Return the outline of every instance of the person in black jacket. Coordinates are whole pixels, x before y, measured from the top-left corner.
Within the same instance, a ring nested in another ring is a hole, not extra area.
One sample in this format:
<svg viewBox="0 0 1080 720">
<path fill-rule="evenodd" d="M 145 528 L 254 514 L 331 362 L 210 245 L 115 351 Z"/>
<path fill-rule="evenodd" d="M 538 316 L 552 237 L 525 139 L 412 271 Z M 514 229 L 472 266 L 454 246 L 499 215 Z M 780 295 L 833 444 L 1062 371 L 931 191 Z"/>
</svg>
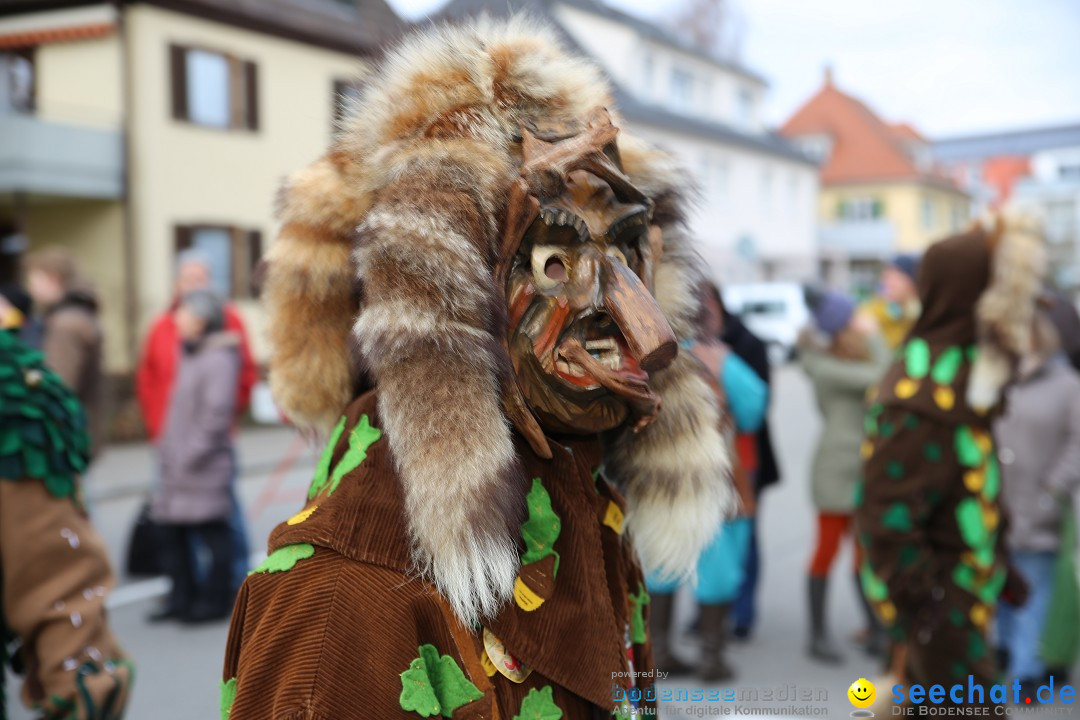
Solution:
<svg viewBox="0 0 1080 720">
<path fill-rule="evenodd" d="M 720 339 L 762 379 L 771 389 L 770 368 L 766 345 L 743 324 L 739 317 L 729 312 L 723 302 L 721 293 L 717 292 L 717 298 L 723 313 L 723 331 Z M 732 608 L 734 638 L 746 640 L 751 633 L 755 617 L 756 594 L 760 565 L 756 520 L 752 520 L 751 537 L 747 554 L 744 580 Z M 763 489 L 778 482 L 780 478 L 779 468 L 773 450 L 769 425 L 767 419 L 756 435 L 757 469 L 753 477 L 753 486 L 758 504 Z"/>
</svg>

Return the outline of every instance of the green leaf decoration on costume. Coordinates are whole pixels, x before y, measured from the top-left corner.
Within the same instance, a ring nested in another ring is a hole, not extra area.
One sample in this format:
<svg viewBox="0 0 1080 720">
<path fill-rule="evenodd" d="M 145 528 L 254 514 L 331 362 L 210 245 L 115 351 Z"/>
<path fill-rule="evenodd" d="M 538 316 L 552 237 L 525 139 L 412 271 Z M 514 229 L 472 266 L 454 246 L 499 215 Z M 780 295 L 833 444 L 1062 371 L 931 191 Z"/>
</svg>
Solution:
<svg viewBox="0 0 1080 720">
<path fill-rule="evenodd" d="M 909 341 L 904 352 L 906 373 L 911 378 L 918 380 L 926 376 L 930 369 L 930 349 L 928 344 L 923 338 L 916 338 Z"/>
<path fill-rule="evenodd" d="M 639 589 L 637 593 L 629 595 L 630 608 L 631 612 L 630 617 L 630 633 L 631 641 L 636 644 L 643 644 L 647 642 L 647 635 L 646 626 L 644 618 L 644 606 L 650 603 L 650 597 L 643 584 L 639 582 Z"/>
<path fill-rule="evenodd" d="M 457 663 L 448 655 L 440 655 L 436 647 L 430 643 L 418 647 L 418 657 L 411 662 L 408 669 L 400 674 L 402 686 L 399 702 L 402 710 L 415 712 L 425 718 L 440 715 L 449 719 L 458 708 L 483 697 L 483 693 L 469 681 Z"/>
<path fill-rule="evenodd" d="M 931 373 L 931 377 L 934 382 L 943 385 L 951 385 L 963 363 L 964 357 L 962 349 L 958 346 L 951 346 L 942 352 L 942 353 L 935 362 Z"/>
<path fill-rule="evenodd" d="M 343 416 L 334 428 L 316 466 L 315 472 L 308 493 L 308 501 L 314 499 L 326 486 L 329 480 L 330 467 L 334 450 L 341 435 L 344 431 L 347 419 Z"/>
<path fill-rule="evenodd" d="M 367 458 L 367 451 L 370 446 L 381 438 L 382 434 L 381 430 L 372 426 L 366 413 L 360 419 L 356 426 L 349 432 L 348 441 L 348 447 L 342 458 L 334 468 L 330 478 L 330 485 L 327 495 L 331 495 L 335 492 L 344 476 L 358 467 Z"/>
<path fill-rule="evenodd" d="M 235 677 L 221 683 L 220 690 L 220 716 L 221 720 L 227 720 L 230 714 L 232 706 L 236 696 L 237 690 L 237 678 Z"/>
<path fill-rule="evenodd" d="M 907 532 L 911 531 L 913 526 L 909 507 L 906 503 L 900 502 L 895 502 L 884 513 L 881 521 L 883 527 L 899 532 Z"/>
<path fill-rule="evenodd" d="M 969 639 L 967 655 L 969 661 L 977 661 L 985 656 L 987 651 L 987 644 L 985 638 L 981 632 L 974 630 L 969 634 Z"/>
<path fill-rule="evenodd" d="M 891 478 L 895 480 L 900 480 L 904 478 L 904 467 L 902 463 L 896 459 L 887 463 L 886 468 L 886 474 Z"/>
<path fill-rule="evenodd" d="M 966 563 L 960 562 L 954 568 L 952 576 L 953 582 L 960 588 L 968 591 L 973 592 L 975 588 L 975 569 Z"/>
<path fill-rule="evenodd" d="M 900 548 L 898 556 L 898 565 L 901 570 L 905 570 L 911 567 L 916 561 L 918 557 L 918 551 L 915 545 L 905 544 Z"/>
<path fill-rule="evenodd" d="M 860 570 L 860 579 L 862 587 L 868 599 L 873 602 L 880 602 L 888 599 L 888 589 L 886 583 L 879 578 L 873 571 L 868 562 L 864 561 Z"/>
<path fill-rule="evenodd" d="M 943 456 L 943 450 L 941 445 L 935 442 L 928 442 L 924 448 L 924 457 L 931 462 L 939 462 Z"/>
<path fill-rule="evenodd" d="M 864 480 L 860 478 L 855 485 L 853 493 L 853 503 L 855 508 L 860 508 L 863 504 L 865 496 L 865 484 Z"/>
<path fill-rule="evenodd" d="M 977 443 L 970 427 L 962 424 L 955 432 L 955 450 L 959 463 L 965 467 L 973 468 L 982 464 L 984 458 L 983 453 Z"/>
<path fill-rule="evenodd" d="M 985 546 L 975 550 L 972 552 L 975 567 L 979 569 L 986 570 L 990 569 L 993 565 L 996 559 L 993 542 L 997 535 L 991 535 L 990 542 Z"/>
<path fill-rule="evenodd" d="M 42 481 L 51 495 L 58 498 L 71 498 L 78 502 L 76 478 L 86 469 L 89 459 L 90 442 L 82 407 L 72 392 L 57 375 L 45 366 L 43 354 L 21 343 L 10 331 L 0 331 L 0 478 L 12 481 L 31 479 Z"/>
<path fill-rule="evenodd" d="M 555 556 L 553 576 L 557 576 L 560 558 L 559 554 L 553 547 L 561 532 L 561 520 L 552 507 L 550 497 L 539 478 L 534 478 L 531 489 L 527 495 L 528 518 L 521 526 L 521 534 L 527 548 L 521 558 L 522 564 L 528 564 L 545 558 L 550 555 Z"/>
<path fill-rule="evenodd" d="M 248 573 L 249 576 L 260 573 L 273 573 L 289 571 L 301 560 L 312 557 L 315 552 L 314 546 L 308 543 L 299 543 L 284 546 L 275 550 L 257 567 Z"/>
<path fill-rule="evenodd" d="M 564 712 L 553 702 L 552 689 L 549 685 L 541 689 L 531 689 L 522 701 L 519 712 L 512 720 L 561 720 Z"/>
<path fill-rule="evenodd" d="M 991 541 L 991 536 L 984 519 L 982 508 L 978 500 L 970 496 L 962 500 L 957 504 L 955 512 L 960 533 L 967 546 L 977 550 L 988 546 Z"/>
<path fill-rule="evenodd" d="M 969 363 L 974 363 L 977 359 L 979 354 L 978 345 L 971 345 L 966 348 L 966 353 Z"/>
<path fill-rule="evenodd" d="M 988 605 L 994 605 L 997 601 L 1003 588 L 1007 578 L 1007 570 L 1003 567 L 999 567 L 994 572 L 990 579 L 980 588 L 978 595 L 983 602 Z"/>
</svg>

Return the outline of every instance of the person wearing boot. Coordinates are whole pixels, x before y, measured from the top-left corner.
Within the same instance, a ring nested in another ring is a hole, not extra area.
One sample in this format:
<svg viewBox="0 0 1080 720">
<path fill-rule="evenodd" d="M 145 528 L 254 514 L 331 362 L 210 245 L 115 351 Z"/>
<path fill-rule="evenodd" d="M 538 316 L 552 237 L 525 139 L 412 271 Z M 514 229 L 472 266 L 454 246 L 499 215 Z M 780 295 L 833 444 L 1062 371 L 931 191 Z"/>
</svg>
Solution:
<svg viewBox="0 0 1080 720">
<path fill-rule="evenodd" d="M 812 468 L 812 496 L 818 519 L 817 542 L 809 568 L 808 595 L 810 622 L 809 655 L 815 660 L 831 663 L 839 662 L 841 657 L 827 631 L 826 602 L 829 574 L 843 537 L 851 531 L 855 497 L 854 492 L 861 468 L 860 448 L 865 394 L 881 377 L 888 363 L 888 348 L 872 317 L 856 311 L 854 300 L 840 292 L 826 291 L 810 299 L 814 323 L 800 338 L 800 363 L 813 385 L 824 426 L 818 441 Z M 868 626 L 866 647 L 869 652 L 881 654 L 884 643 L 881 629 L 868 604 L 864 603 Z M 856 577 L 856 591 L 863 597 Z"/>
<path fill-rule="evenodd" d="M 697 669 L 698 677 L 707 684 L 731 680 L 735 674 L 724 658 L 728 612 L 742 585 L 755 505 L 754 494 L 741 454 L 736 451 L 735 433 L 754 433 L 761 427 L 768 403 L 768 386 L 718 339 L 722 331 L 722 309 L 717 288 L 706 282 L 701 291 L 700 335 L 697 341 L 683 345 L 700 363 L 723 411 L 723 434 L 729 450 L 733 483 L 739 498 L 739 512 L 736 518 L 725 521 L 698 560 L 695 597 L 699 605 L 698 629 L 701 640 L 701 656 Z M 648 579 L 651 609 L 650 622 L 655 665 L 660 670 L 675 675 L 692 673 L 692 669 L 672 653 L 672 619 L 675 594 L 679 584 L 653 574 Z"/>
<path fill-rule="evenodd" d="M 903 683 L 927 686 L 963 681 L 968 685 L 991 685 L 1000 675 L 988 636 L 998 600 L 1022 605 L 1027 591 L 1022 573 L 1010 567 L 1003 538 L 1002 473 L 991 425 L 1000 412 L 1004 388 L 1014 380 L 1020 360 L 1030 352 L 1032 325 L 1045 271 L 1045 241 L 1037 220 L 1016 215 L 990 217 L 932 245 L 924 256 L 917 281 L 923 310 L 898 354 L 871 396 L 865 423 L 863 479 L 856 496 L 856 532 L 865 554 L 860 576 L 867 597 L 896 642 L 890 664 Z M 946 697 L 946 708 L 957 702 Z"/>
<path fill-rule="evenodd" d="M 225 329 L 224 304 L 212 291 L 200 290 L 184 294 L 174 314 L 182 347 L 177 381 L 158 446 L 163 478 L 151 501 L 151 516 L 161 527 L 164 566 L 173 583 L 166 606 L 151 620 L 178 619 L 192 623 L 227 618 L 233 602 L 231 587 L 232 537 L 227 523 L 233 508 L 231 485 L 235 470 L 232 429 L 240 367 L 239 336 Z M 194 535 L 209 549 L 212 558 L 210 570 L 200 585 L 196 581 L 190 544 Z"/>
</svg>

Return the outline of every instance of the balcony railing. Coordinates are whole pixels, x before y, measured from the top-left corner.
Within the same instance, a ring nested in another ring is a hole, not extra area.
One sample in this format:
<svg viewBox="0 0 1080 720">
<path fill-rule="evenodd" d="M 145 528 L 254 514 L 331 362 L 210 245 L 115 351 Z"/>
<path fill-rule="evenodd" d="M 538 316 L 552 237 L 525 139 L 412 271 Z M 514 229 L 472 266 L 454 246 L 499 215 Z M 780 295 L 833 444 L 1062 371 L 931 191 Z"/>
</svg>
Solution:
<svg viewBox="0 0 1080 720">
<path fill-rule="evenodd" d="M 104 129 L 46 121 L 34 116 L 0 110 L 0 193 L 23 192 L 34 195 L 106 199 L 118 199 L 122 193 L 123 159 L 121 133 L 116 129 Z"/>
<path fill-rule="evenodd" d="M 889 220 L 859 220 L 837 221 L 830 223 L 822 223 L 819 229 L 819 246 L 822 251 L 859 259 L 884 259 L 892 255 L 896 248 L 896 228 Z"/>
</svg>

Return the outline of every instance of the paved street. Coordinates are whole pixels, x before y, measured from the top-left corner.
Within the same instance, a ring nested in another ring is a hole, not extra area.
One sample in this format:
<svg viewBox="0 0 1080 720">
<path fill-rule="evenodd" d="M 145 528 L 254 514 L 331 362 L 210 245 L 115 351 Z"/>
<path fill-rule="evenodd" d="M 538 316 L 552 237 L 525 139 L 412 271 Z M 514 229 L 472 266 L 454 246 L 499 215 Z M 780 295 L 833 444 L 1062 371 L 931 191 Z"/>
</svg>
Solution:
<svg viewBox="0 0 1080 720">
<path fill-rule="evenodd" d="M 765 495 L 761 520 L 764 566 L 759 625 L 751 643 L 733 646 L 730 658 L 739 670 L 736 688 L 780 691 L 794 682 L 799 694 L 808 689 L 817 697 L 826 693 L 828 701 L 809 704 L 823 710 L 818 716 L 847 717 L 851 709 L 845 696 L 848 685 L 861 676 L 876 677 L 876 667 L 847 642 L 861 622 L 855 594 L 850 548 L 846 548 L 834 573 L 832 617 L 835 632 L 848 650 L 843 666 L 828 669 L 809 662 L 804 655 L 804 573 L 813 540 L 806 472 L 818 424 L 807 385 L 798 371 L 788 367 L 778 373 L 772 416 L 784 474 L 782 485 Z M 112 618 L 116 631 L 138 663 L 138 675 L 130 716 L 133 720 L 186 720 L 218 718 L 218 685 L 227 625 L 223 623 L 195 629 L 175 625 L 151 626 L 144 619 L 154 606 L 153 594 L 162 592 L 162 581 L 122 581 L 114 600 Z M 309 481 L 315 454 L 290 430 L 272 429 L 246 431 L 241 444 L 242 462 L 254 471 L 244 477 L 240 485 L 254 548 L 262 549 L 270 529 L 298 509 Z M 127 536 L 153 470 L 152 456 L 145 447 L 111 449 L 88 483 L 94 520 L 107 539 L 116 566 L 122 568 Z M 685 718 L 688 704 L 673 704 L 661 716 Z M 749 704 L 762 709 L 807 703 L 761 701 Z M 291 469 L 274 468 L 298 455 Z M 681 681 L 670 681 L 669 687 L 692 687 Z M 686 644 L 684 654 L 692 660 L 694 647 Z M 21 707 L 11 717 L 30 718 Z"/>
</svg>

